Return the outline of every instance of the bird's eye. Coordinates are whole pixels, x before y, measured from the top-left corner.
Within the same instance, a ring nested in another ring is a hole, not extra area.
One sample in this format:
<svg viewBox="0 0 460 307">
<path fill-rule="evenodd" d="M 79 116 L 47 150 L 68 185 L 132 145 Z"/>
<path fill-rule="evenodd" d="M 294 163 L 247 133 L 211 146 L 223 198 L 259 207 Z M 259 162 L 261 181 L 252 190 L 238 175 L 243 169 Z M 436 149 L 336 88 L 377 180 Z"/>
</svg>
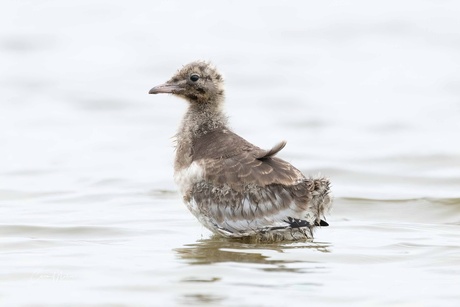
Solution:
<svg viewBox="0 0 460 307">
<path fill-rule="evenodd" d="M 190 76 L 190 80 L 194 82 L 198 81 L 200 77 L 198 74 L 193 74 Z"/>
</svg>

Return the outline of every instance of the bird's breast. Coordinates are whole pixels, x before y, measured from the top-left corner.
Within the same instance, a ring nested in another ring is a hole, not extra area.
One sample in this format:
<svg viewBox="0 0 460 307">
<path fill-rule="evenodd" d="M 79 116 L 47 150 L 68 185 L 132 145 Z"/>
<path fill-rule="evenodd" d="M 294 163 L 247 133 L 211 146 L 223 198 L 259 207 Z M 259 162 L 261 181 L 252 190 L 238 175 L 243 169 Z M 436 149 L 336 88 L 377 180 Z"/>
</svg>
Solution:
<svg viewBox="0 0 460 307">
<path fill-rule="evenodd" d="M 177 185 L 178 185 L 183 196 L 189 191 L 190 191 L 193 185 L 203 180 L 204 176 L 204 169 L 195 161 L 188 166 L 177 169 L 174 174 L 174 179 Z"/>
</svg>

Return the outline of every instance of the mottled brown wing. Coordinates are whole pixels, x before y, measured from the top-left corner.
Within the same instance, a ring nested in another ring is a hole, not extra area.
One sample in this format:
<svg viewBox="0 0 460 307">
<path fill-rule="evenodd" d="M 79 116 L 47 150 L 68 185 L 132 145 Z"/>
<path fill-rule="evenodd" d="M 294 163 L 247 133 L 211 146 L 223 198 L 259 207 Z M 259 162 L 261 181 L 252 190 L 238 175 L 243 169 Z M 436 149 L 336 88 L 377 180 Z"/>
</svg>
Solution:
<svg viewBox="0 0 460 307">
<path fill-rule="evenodd" d="M 219 130 L 207 134 L 194 141 L 194 146 L 193 159 L 203 167 L 204 171 L 205 180 L 212 183 L 217 186 L 227 184 L 232 188 L 236 190 L 242 190 L 244 185 L 252 184 L 258 186 L 266 186 L 272 184 L 294 185 L 304 178 L 300 171 L 287 162 L 273 156 L 284 147 L 285 142 L 282 142 L 270 150 L 265 150 L 253 145 L 229 130 Z"/>
</svg>

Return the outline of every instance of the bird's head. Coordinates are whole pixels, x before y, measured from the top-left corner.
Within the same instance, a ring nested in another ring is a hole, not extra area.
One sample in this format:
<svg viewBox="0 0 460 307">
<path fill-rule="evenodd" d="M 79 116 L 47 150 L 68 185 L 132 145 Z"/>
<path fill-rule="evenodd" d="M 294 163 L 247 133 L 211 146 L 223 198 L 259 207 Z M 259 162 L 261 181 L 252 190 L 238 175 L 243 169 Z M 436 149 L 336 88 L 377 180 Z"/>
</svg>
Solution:
<svg viewBox="0 0 460 307">
<path fill-rule="evenodd" d="M 163 84 L 153 87 L 148 94 L 170 93 L 183 98 L 194 104 L 216 103 L 217 104 L 223 101 L 224 91 L 223 79 L 220 73 L 209 63 L 201 61 L 196 61 L 186 65 L 175 74 L 170 80 Z"/>
</svg>

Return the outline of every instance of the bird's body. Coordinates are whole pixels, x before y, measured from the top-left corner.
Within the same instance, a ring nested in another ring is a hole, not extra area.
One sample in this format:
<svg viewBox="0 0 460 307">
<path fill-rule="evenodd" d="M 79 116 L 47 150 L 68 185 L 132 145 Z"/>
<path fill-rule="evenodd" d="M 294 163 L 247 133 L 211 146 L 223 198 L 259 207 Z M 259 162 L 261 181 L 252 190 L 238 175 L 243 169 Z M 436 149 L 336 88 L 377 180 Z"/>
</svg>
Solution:
<svg viewBox="0 0 460 307">
<path fill-rule="evenodd" d="M 176 137 L 175 180 L 187 206 L 202 224 L 215 233 L 228 237 L 253 237 L 265 240 L 293 240 L 312 238 L 312 229 L 319 225 L 324 226 L 328 225 L 322 219 L 331 202 L 329 194 L 329 182 L 326 178 L 306 179 L 301 172 L 289 163 L 274 156 L 286 145 L 284 141 L 269 150 L 264 150 L 250 143 L 233 132 L 229 129 L 227 119 L 222 110 L 224 95 L 222 76 L 209 64 L 204 62 L 192 62 L 181 69 L 165 84 L 152 88 L 151 93 L 171 93 L 184 98 L 190 103 Z"/>
</svg>

